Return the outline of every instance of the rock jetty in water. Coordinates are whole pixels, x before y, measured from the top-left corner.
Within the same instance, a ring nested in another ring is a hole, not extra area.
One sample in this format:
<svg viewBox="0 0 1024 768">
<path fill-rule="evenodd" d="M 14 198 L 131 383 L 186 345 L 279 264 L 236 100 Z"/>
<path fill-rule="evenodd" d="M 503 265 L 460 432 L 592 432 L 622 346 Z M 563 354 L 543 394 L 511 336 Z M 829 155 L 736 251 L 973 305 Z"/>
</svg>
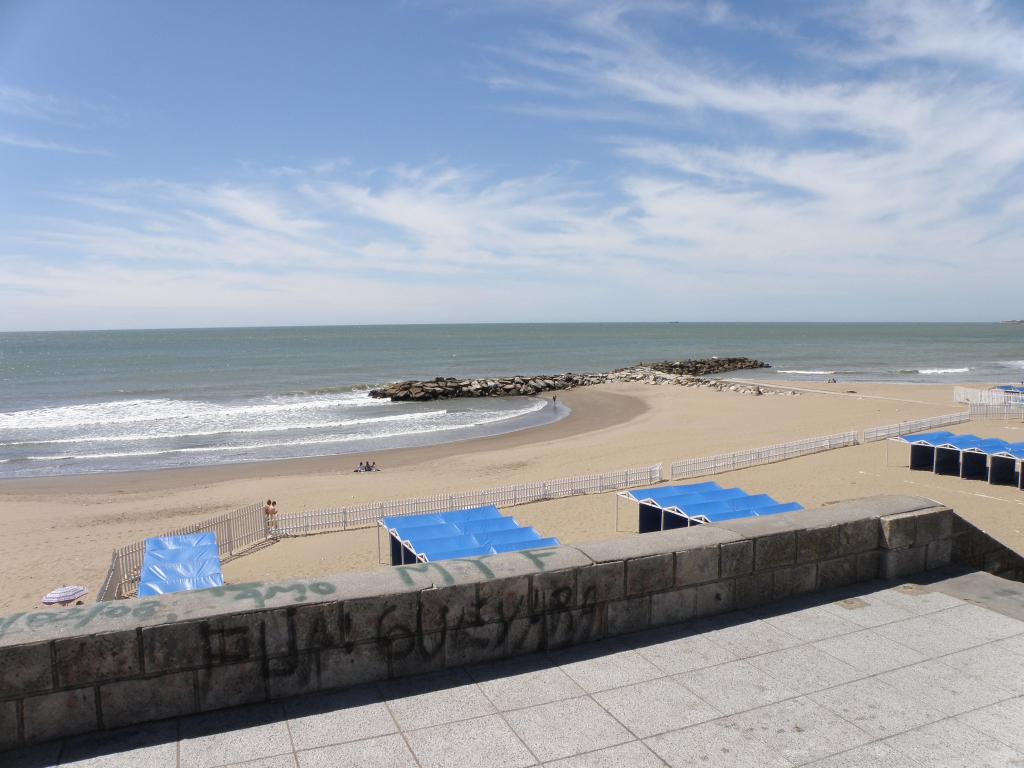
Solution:
<svg viewBox="0 0 1024 768">
<path fill-rule="evenodd" d="M 767 368 L 771 367 L 768 363 L 744 357 L 732 358 L 716 358 L 672 362 L 668 361 L 646 364 L 652 369 L 658 372 L 689 376 L 704 376 L 715 375 L 731 371 Z"/>
<path fill-rule="evenodd" d="M 643 364 L 606 373 L 568 373 L 538 376 L 519 376 L 465 379 L 438 377 L 432 380 L 399 382 L 369 391 L 370 396 L 376 398 L 388 398 L 394 401 L 427 401 L 467 397 L 526 396 L 616 381 L 708 387 L 752 394 L 769 393 L 758 386 L 711 380 L 702 377 L 738 370 L 771 367 L 766 363 L 746 358 L 711 358 L 709 359 Z"/>
</svg>

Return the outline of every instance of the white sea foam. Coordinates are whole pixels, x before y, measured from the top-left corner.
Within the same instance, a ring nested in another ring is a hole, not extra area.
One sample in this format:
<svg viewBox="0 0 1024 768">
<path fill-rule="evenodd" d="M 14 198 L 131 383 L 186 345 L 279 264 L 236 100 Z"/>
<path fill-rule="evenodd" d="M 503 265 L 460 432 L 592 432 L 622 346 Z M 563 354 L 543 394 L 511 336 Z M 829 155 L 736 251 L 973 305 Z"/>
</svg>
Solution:
<svg viewBox="0 0 1024 768">
<path fill-rule="evenodd" d="M 781 374 L 817 375 L 832 375 L 836 373 L 836 371 L 826 370 L 778 370 L 777 372 Z"/>
<path fill-rule="evenodd" d="M 55 444 L 142 442 L 158 440 L 168 440 L 238 434 L 248 434 L 326 429 L 380 423 L 407 421 L 432 420 L 447 414 L 447 409 L 429 412 L 399 414 L 362 419 L 353 419 L 300 423 L 296 424 L 287 422 L 270 426 L 242 427 L 205 430 L 206 431 L 162 432 L 158 431 L 136 434 L 86 435 L 66 438 L 27 440 L 0 443 L 0 447 L 9 447 L 25 445 Z"/>
<path fill-rule="evenodd" d="M 136 399 L 99 403 L 82 404 L 0 413 L 0 429 L 63 429 L 101 425 L 154 422 L 176 419 L 195 419 L 229 415 L 240 417 L 269 416 L 312 410 L 375 406 L 387 406 L 388 402 L 370 398 L 366 393 L 352 393 L 309 396 L 290 396 L 271 399 L 267 402 L 232 404 L 170 399 Z"/>
<path fill-rule="evenodd" d="M 538 401 L 525 408 L 512 411 L 494 411 L 478 413 L 464 412 L 471 420 L 450 424 L 435 424 L 389 431 L 365 431 L 346 434 L 333 434 L 315 438 L 232 445 L 201 446 L 197 447 L 158 449 L 138 451 L 117 451 L 98 453 L 79 453 L 56 455 L 41 455 L 24 457 L 30 461 L 97 460 L 119 458 L 136 458 L 166 455 L 219 453 L 228 454 L 277 448 L 299 448 L 306 446 L 347 443 L 360 440 L 389 438 L 411 435 L 462 430 L 509 420 L 535 412 L 546 406 L 546 402 Z"/>
<path fill-rule="evenodd" d="M 947 368 L 925 369 L 918 369 L 917 373 L 924 375 L 949 374 L 954 373 L 966 373 L 970 370 L 967 366 L 962 368 Z"/>
<path fill-rule="evenodd" d="M 1000 361 L 1000 365 L 1013 368 L 1024 369 L 1024 360 L 1009 360 L 1005 361 Z"/>
</svg>

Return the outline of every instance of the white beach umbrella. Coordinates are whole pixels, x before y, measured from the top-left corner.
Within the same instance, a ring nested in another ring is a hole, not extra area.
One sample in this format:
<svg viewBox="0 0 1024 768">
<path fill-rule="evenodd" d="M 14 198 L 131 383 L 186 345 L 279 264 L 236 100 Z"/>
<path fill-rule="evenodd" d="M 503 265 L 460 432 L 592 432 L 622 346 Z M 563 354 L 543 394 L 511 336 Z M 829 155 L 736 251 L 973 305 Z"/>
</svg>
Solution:
<svg viewBox="0 0 1024 768">
<path fill-rule="evenodd" d="M 76 585 L 69 586 L 65 585 L 50 592 L 42 598 L 42 603 L 47 605 L 60 604 L 65 604 L 71 602 L 76 601 L 88 593 L 88 589 L 84 586 Z"/>
</svg>

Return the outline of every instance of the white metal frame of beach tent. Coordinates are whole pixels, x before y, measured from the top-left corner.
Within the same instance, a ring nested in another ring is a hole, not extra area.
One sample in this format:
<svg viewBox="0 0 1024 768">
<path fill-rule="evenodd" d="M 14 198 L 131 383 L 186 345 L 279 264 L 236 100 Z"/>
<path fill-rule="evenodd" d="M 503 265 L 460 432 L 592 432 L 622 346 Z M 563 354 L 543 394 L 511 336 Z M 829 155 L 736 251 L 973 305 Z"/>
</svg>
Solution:
<svg viewBox="0 0 1024 768">
<path fill-rule="evenodd" d="M 378 564 L 385 565 L 396 565 L 393 563 L 384 563 L 382 556 L 382 552 L 381 535 L 382 531 L 386 533 L 390 560 L 391 554 L 391 538 L 395 539 L 399 545 L 400 548 L 405 547 L 409 548 L 415 557 L 415 553 L 408 541 L 403 541 L 398 535 L 396 529 L 388 528 L 382 520 L 378 520 L 377 531 Z"/>
<path fill-rule="evenodd" d="M 626 530 L 620 527 L 620 498 L 626 498 L 631 501 L 635 501 L 630 497 L 626 491 L 615 493 L 615 528 L 616 532 L 623 532 Z M 631 528 L 628 532 L 635 532 Z"/>
<path fill-rule="evenodd" d="M 890 443 L 896 443 L 907 446 L 908 451 L 912 451 L 915 445 L 920 446 L 929 447 L 932 452 L 932 462 L 931 471 L 934 471 L 934 456 L 937 446 L 924 442 L 916 443 L 906 440 L 904 436 L 893 436 L 885 439 L 884 465 L 887 467 L 891 466 L 890 462 L 889 453 Z M 911 462 L 908 454 L 907 466 L 909 467 Z"/>
<path fill-rule="evenodd" d="M 638 507 L 649 506 L 659 509 L 661 517 L 660 530 L 665 531 L 666 513 L 675 515 L 687 521 L 687 527 L 692 519 L 682 509 L 677 506 L 664 507 L 652 498 L 637 499 L 627 491 L 616 493 L 616 499 L 615 504 L 616 532 L 639 533 L 639 521 L 635 529 L 632 527 L 625 529 L 620 526 L 620 498 L 627 500 L 631 505 L 635 503 Z"/>
<path fill-rule="evenodd" d="M 639 523 L 635 530 L 633 527 L 625 528 L 620 527 L 620 498 L 627 500 L 631 504 L 652 506 L 660 510 L 662 514 L 661 529 L 664 530 L 664 515 L 665 509 L 657 502 L 650 498 L 644 499 L 637 499 L 631 495 L 629 491 L 623 491 L 615 494 L 615 528 L 616 532 L 622 532 L 639 533 Z"/>
</svg>

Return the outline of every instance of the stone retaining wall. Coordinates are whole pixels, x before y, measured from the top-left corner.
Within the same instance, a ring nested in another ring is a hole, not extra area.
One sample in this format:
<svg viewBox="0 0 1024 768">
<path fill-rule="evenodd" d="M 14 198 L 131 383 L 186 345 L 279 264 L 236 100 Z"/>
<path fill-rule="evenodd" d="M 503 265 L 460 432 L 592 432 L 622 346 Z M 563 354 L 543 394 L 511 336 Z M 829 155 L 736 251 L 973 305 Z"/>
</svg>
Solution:
<svg viewBox="0 0 1024 768">
<path fill-rule="evenodd" d="M 798 594 L 883 577 L 901 577 L 956 562 L 1021 575 L 1021 559 L 934 501 L 917 497 L 883 496 L 787 514 L 581 545 L 281 583 L 253 582 L 199 592 L 0 617 L 0 749 L 88 732 L 551 649 L 752 606 Z"/>
</svg>

